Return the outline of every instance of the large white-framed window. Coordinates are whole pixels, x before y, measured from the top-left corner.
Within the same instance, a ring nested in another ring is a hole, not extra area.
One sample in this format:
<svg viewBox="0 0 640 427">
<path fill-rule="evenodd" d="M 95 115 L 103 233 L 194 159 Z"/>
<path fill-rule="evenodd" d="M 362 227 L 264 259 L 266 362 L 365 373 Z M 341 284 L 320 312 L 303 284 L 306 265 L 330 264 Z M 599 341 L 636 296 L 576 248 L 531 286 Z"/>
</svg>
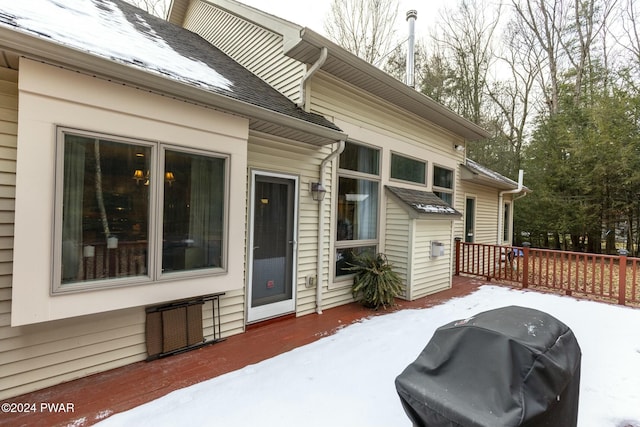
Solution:
<svg viewBox="0 0 640 427">
<path fill-rule="evenodd" d="M 453 170 L 439 166 L 434 165 L 433 172 L 433 193 L 453 207 L 454 181 L 454 174 Z"/>
<path fill-rule="evenodd" d="M 347 142 L 345 148 L 339 159 L 335 246 L 335 275 L 337 279 L 351 274 L 348 269 L 355 255 L 368 251 L 376 253 L 378 245 L 378 231 L 380 184 L 380 149 L 351 142 Z"/>
<path fill-rule="evenodd" d="M 182 276 L 188 277 L 223 273 L 226 267 L 227 168 L 228 156 L 213 152 L 173 146 L 159 142 L 134 139 L 69 128 L 58 127 L 56 142 L 56 161 L 53 292 L 61 293 L 154 282 Z"/>
<path fill-rule="evenodd" d="M 391 155 L 391 164 L 390 177 L 394 179 L 424 185 L 426 185 L 426 176 L 427 164 L 425 161 L 392 152 Z"/>
</svg>

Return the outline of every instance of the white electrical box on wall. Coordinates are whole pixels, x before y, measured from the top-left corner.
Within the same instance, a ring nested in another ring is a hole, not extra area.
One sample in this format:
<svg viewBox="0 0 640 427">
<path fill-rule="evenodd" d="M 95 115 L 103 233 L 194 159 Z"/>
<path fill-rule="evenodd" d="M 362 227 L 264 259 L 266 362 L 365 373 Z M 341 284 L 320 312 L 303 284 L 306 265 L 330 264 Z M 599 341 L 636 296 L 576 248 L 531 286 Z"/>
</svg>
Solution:
<svg viewBox="0 0 640 427">
<path fill-rule="evenodd" d="M 433 241 L 431 243 L 431 257 L 434 258 L 444 256 L 445 252 L 445 246 L 443 242 Z"/>
</svg>

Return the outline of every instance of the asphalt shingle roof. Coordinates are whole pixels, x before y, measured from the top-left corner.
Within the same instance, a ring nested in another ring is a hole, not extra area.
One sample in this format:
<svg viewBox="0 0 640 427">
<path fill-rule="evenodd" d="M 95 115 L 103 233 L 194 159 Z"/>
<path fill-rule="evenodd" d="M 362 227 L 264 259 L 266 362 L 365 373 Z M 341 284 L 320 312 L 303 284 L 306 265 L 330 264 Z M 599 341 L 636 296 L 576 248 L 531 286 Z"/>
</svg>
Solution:
<svg viewBox="0 0 640 427">
<path fill-rule="evenodd" d="M 0 25 L 49 40 L 54 43 L 63 45 L 156 74 L 240 101 L 334 130 L 341 130 L 322 116 L 304 111 L 286 97 L 195 33 L 174 25 L 120 0 L 84 0 L 80 3 L 69 0 L 31 0 L 4 6 L 0 14 Z M 77 29 L 68 22 L 81 22 L 86 28 L 85 32 L 74 33 Z M 118 44 L 113 41 L 117 37 L 127 37 L 123 43 Z M 56 15 L 45 16 L 44 10 Z M 170 55 L 157 54 L 162 51 Z"/>
<path fill-rule="evenodd" d="M 416 214 L 420 216 L 445 216 L 460 217 L 461 213 L 457 211 L 444 201 L 437 196 L 432 192 L 404 188 L 386 185 L 385 188 L 399 200 L 407 206 Z"/>
</svg>

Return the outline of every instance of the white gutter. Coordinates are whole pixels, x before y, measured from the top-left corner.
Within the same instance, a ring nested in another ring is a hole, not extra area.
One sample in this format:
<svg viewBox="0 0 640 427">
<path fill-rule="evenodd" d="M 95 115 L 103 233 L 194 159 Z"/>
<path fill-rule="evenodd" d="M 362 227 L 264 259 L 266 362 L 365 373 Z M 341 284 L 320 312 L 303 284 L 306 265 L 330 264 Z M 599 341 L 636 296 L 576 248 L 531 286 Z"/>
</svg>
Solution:
<svg viewBox="0 0 640 427">
<path fill-rule="evenodd" d="M 497 245 L 502 245 L 503 241 L 503 234 L 504 223 L 503 225 L 504 217 L 504 202 L 503 202 L 505 194 L 515 194 L 519 193 L 523 191 L 523 177 L 524 171 L 520 168 L 518 179 L 518 185 L 516 189 L 512 190 L 507 190 L 499 192 L 498 220 L 497 241 Z M 513 205 L 512 210 L 513 212 Z"/>
<path fill-rule="evenodd" d="M 323 276 L 322 274 L 324 257 L 323 259 L 324 239 L 324 214 L 325 208 L 324 199 L 319 202 L 318 217 L 318 233 L 317 256 L 317 268 L 316 291 L 316 311 L 318 314 L 322 314 L 322 292 Z M 320 166 L 319 184 L 323 185 L 327 164 L 330 162 L 343 152 L 346 144 L 344 140 L 340 140 L 338 147 L 323 160 Z"/>
<path fill-rule="evenodd" d="M 328 50 L 326 47 L 322 47 L 320 51 L 320 55 L 318 59 L 302 78 L 300 82 L 300 100 L 298 103 L 299 107 L 306 111 L 306 83 L 317 71 L 325 62 L 327 58 L 328 54 Z"/>
</svg>

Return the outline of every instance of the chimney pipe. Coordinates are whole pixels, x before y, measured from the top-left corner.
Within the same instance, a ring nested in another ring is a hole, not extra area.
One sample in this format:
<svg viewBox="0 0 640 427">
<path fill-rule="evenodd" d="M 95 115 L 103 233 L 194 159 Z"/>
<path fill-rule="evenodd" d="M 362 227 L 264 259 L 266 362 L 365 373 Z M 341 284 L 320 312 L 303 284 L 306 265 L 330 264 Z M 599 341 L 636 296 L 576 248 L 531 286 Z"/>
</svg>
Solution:
<svg viewBox="0 0 640 427">
<path fill-rule="evenodd" d="M 409 23 L 409 28 L 408 47 L 406 69 L 406 84 L 414 89 L 415 86 L 414 76 L 415 70 L 415 53 L 414 49 L 415 45 L 415 21 L 417 18 L 417 10 L 409 10 L 406 15 L 406 18 Z"/>
</svg>

